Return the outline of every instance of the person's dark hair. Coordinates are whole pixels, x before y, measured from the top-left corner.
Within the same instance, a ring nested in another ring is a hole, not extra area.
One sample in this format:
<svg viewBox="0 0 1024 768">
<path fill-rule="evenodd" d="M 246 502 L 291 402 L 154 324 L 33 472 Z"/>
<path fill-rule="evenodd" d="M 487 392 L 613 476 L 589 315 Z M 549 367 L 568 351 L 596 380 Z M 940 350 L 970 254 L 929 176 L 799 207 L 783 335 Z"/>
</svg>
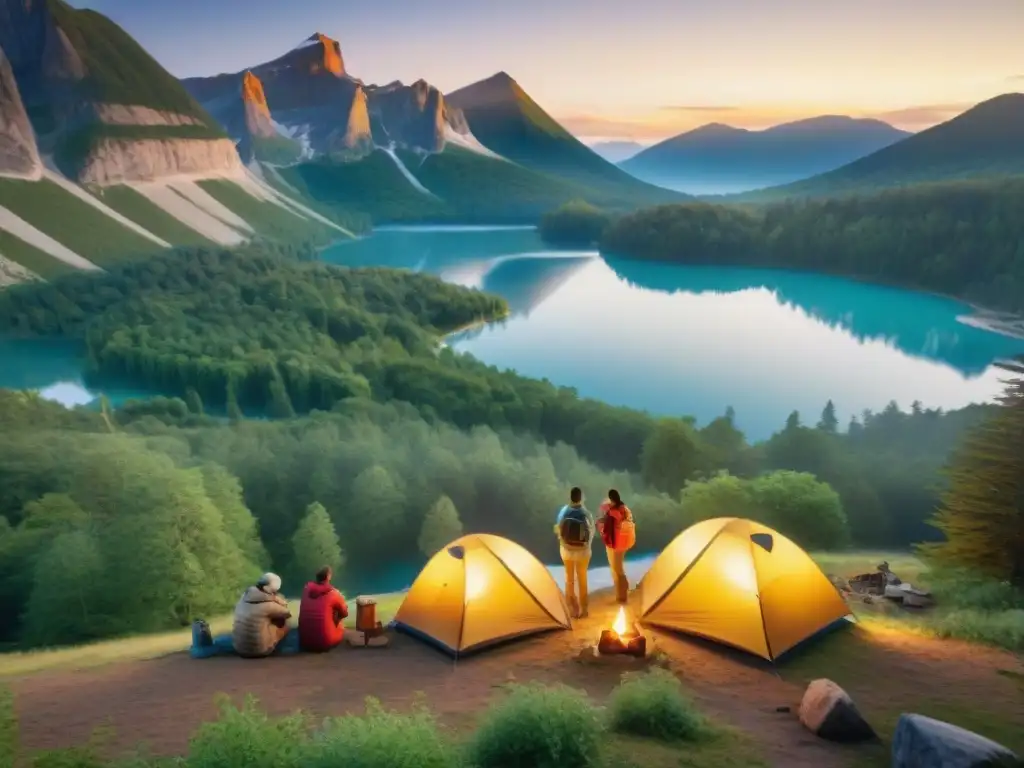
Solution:
<svg viewBox="0 0 1024 768">
<path fill-rule="evenodd" d="M 570 491 L 570 499 L 571 503 L 575 504 L 579 504 L 582 500 L 582 490 L 578 487 L 573 487 Z"/>
<path fill-rule="evenodd" d="M 613 505 L 617 507 L 622 505 L 621 497 L 619 491 L 615 489 L 609 489 L 607 495 L 609 500 Z"/>
<path fill-rule="evenodd" d="M 316 583 L 323 584 L 329 582 L 332 576 L 332 570 L 330 566 L 325 566 L 318 570 L 315 576 Z"/>
</svg>

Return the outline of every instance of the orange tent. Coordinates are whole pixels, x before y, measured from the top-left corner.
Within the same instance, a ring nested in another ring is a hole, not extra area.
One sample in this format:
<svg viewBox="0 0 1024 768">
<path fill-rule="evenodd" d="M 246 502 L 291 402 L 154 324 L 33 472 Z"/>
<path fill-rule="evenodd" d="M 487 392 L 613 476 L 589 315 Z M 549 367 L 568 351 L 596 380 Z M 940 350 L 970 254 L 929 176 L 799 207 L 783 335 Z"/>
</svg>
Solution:
<svg viewBox="0 0 1024 768">
<path fill-rule="evenodd" d="M 804 550 L 787 538 L 761 523 L 739 518 L 717 518 L 695 524 L 676 537 L 657 558 L 641 583 L 641 621 L 650 625 L 703 636 L 773 660 L 806 639 L 851 613 L 839 592 Z"/>
<path fill-rule="evenodd" d="M 457 657 L 506 640 L 546 631 L 570 628 L 570 619 L 562 592 L 546 568 L 522 546 L 501 537 L 488 534 L 470 534 L 457 539 L 432 557 L 412 585 L 395 617 L 396 629 L 420 638 Z"/>
</svg>

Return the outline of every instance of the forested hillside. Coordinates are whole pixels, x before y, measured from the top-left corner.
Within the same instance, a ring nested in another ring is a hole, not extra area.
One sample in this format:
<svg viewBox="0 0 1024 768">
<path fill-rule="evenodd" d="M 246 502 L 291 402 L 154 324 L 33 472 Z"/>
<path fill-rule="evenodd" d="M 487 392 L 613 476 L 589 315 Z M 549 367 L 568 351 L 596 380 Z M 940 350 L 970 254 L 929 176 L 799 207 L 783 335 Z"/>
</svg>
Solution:
<svg viewBox="0 0 1024 768">
<path fill-rule="evenodd" d="M 729 264 L 813 270 L 939 292 L 998 308 L 1024 311 L 1024 219 L 1018 214 L 1024 205 L 1024 178 L 995 182 L 968 182 L 920 185 L 861 197 L 787 202 L 755 209 L 699 204 L 660 206 L 618 218 L 603 230 L 600 247 L 609 254 L 689 264 Z"/>
<path fill-rule="evenodd" d="M 242 252 L 193 250 L 119 267 L 106 274 L 68 276 L 46 285 L 18 287 L 0 296 L 0 330 L 28 334 L 63 334 L 83 340 L 97 378 L 113 377 L 169 396 L 112 408 L 68 410 L 23 392 L 0 395 L 0 590 L 13 609 L 1 631 L 3 642 L 55 643 L 170 626 L 229 608 L 241 584 L 258 570 L 273 567 L 285 573 L 290 589 L 308 576 L 308 551 L 329 552 L 343 574 L 426 557 L 423 543 L 449 540 L 461 530 L 492 531 L 513 537 L 548 561 L 557 559 L 550 520 L 571 485 L 582 485 L 592 502 L 618 487 L 637 514 L 642 549 L 655 552 L 692 521 L 724 513 L 760 517 L 810 548 L 903 546 L 937 534 L 924 523 L 935 508 L 942 466 L 962 434 L 990 408 L 974 407 L 950 414 L 891 406 L 879 414 L 865 414 L 842 433 L 829 403 L 820 415 L 793 416 L 770 441 L 752 446 L 735 427 L 731 411 L 703 426 L 688 418 L 666 419 L 577 397 L 575 391 L 503 372 L 435 345 L 443 331 L 505 311 L 502 300 L 411 273 L 333 268 L 253 245 Z M 82 585 L 72 612 L 58 585 Z"/>
</svg>

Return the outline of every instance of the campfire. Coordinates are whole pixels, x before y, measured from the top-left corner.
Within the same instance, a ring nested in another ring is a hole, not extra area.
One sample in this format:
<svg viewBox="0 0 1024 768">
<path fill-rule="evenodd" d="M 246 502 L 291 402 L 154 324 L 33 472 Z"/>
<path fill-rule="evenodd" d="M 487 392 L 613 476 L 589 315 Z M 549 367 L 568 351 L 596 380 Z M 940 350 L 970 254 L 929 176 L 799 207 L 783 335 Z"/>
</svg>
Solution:
<svg viewBox="0 0 1024 768">
<path fill-rule="evenodd" d="M 602 630 L 597 648 L 598 653 L 602 655 L 627 655 L 643 658 L 646 653 L 647 644 L 646 638 L 635 624 L 628 622 L 624 605 L 620 606 L 615 620 L 610 628 Z"/>
</svg>

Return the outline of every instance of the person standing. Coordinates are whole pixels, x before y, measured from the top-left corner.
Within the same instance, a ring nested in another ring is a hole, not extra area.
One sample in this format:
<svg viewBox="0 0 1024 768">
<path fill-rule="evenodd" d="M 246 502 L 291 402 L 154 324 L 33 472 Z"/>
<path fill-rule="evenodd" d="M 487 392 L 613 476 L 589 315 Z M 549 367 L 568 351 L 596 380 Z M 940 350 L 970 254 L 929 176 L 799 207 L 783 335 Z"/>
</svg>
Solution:
<svg viewBox="0 0 1024 768">
<path fill-rule="evenodd" d="M 591 513 L 584 507 L 582 491 L 579 487 L 573 487 L 570 492 L 570 503 L 561 508 L 556 519 L 555 530 L 559 540 L 561 557 L 565 568 L 565 594 L 574 618 L 585 618 L 588 614 L 588 591 L 587 572 L 591 557 L 591 550 L 595 525 Z"/>
<path fill-rule="evenodd" d="M 631 510 L 623 502 L 617 489 L 609 489 L 608 498 L 601 506 L 602 516 L 598 524 L 606 552 L 614 584 L 617 602 L 625 604 L 628 600 L 629 585 L 624 568 L 624 558 L 627 551 L 632 548 L 635 542 L 635 526 Z"/>
</svg>

